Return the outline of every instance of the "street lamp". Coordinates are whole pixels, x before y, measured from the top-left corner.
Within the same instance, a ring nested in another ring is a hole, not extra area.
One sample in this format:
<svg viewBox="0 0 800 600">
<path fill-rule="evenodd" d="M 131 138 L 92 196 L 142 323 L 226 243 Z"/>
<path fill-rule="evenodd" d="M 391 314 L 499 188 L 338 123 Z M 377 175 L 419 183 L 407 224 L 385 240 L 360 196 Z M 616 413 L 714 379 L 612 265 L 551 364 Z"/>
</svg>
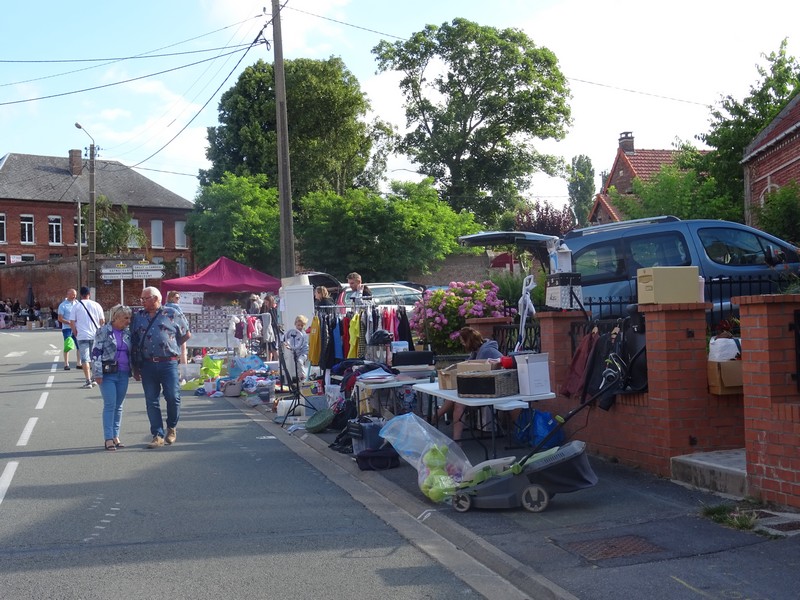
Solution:
<svg viewBox="0 0 800 600">
<path fill-rule="evenodd" d="M 95 176 L 95 169 L 96 147 L 94 138 L 76 121 L 75 127 L 84 131 L 91 138 L 91 142 L 89 153 L 89 202 L 90 210 L 88 243 L 89 247 L 88 286 L 92 292 L 92 297 L 96 297 L 95 293 L 96 287 L 96 199 Z"/>
</svg>

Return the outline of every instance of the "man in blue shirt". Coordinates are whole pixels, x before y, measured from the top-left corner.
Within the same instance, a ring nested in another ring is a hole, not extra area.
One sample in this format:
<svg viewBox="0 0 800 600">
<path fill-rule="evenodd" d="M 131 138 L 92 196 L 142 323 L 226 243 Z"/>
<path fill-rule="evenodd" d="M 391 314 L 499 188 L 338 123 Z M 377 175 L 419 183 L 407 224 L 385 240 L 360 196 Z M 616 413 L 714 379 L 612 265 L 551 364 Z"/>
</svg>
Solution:
<svg viewBox="0 0 800 600">
<path fill-rule="evenodd" d="M 77 342 L 70 324 L 73 309 L 77 302 L 77 293 L 75 289 L 68 289 L 66 293 L 66 297 L 59 306 L 57 310 L 57 316 L 58 320 L 61 324 L 64 346 L 63 356 L 64 360 L 64 370 L 70 370 L 69 359 L 68 357 L 70 346 L 76 350 L 77 368 L 82 368 L 80 354 L 77 349 Z M 67 343 L 67 338 L 71 338 L 72 344 Z"/>
<path fill-rule="evenodd" d="M 141 298 L 144 308 L 135 313 L 131 325 L 133 362 L 132 369 L 134 380 L 141 381 L 146 402 L 146 410 L 150 424 L 150 430 L 153 437 L 147 447 L 151 449 L 174 443 L 177 435 L 177 425 L 180 415 L 180 392 L 178 362 L 181 354 L 181 347 L 191 336 L 186 318 L 179 310 L 161 305 L 161 292 L 155 287 L 147 287 L 142 290 Z M 160 404 L 160 395 L 162 391 L 167 405 L 166 433 L 165 435 L 163 415 Z"/>
</svg>

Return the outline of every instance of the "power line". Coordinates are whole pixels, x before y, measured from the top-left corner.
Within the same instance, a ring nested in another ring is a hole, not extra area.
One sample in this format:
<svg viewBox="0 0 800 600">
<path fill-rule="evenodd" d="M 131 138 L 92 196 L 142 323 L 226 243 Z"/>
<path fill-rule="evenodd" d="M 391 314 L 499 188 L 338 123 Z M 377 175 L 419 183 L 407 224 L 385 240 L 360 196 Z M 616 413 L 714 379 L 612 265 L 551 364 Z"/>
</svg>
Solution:
<svg viewBox="0 0 800 600">
<path fill-rule="evenodd" d="M 365 27 L 356 25 L 307 11 L 292 7 L 287 7 L 291 10 L 309 15 L 321 19 L 337 23 L 348 27 L 365 31 L 383 36 L 390 37 L 398 40 L 405 41 L 405 38 L 382 32 Z M 285 3 L 283 7 L 286 7 Z"/>
</svg>

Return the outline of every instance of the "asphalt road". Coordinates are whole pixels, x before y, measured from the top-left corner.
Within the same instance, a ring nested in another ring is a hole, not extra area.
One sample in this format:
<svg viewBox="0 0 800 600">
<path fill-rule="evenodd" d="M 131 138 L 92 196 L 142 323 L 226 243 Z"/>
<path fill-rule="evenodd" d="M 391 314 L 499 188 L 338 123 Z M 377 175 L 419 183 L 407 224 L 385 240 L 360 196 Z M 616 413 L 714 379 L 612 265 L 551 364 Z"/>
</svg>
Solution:
<svg viewBox="0 0 800 600">
<path fill-rule="evenodd" d="M 131 381 L 120 436 L 128 446 L 116 452 L 103 451 L 100 390 L 81 390 L 82 376 L 75 368 L 63 372 L 60 356 L 61 336 L 59 330 L 28 331 L 0 331 L 0 595 L 0 599 L 213 598 L 379 598 L 383 599 L 527 597 L 364 485 L 290 436 L 278 436 L 224 399 L 185 397 L 176 445 L 147 451 L 150 436 L 140 384 Z"/>
</svg>

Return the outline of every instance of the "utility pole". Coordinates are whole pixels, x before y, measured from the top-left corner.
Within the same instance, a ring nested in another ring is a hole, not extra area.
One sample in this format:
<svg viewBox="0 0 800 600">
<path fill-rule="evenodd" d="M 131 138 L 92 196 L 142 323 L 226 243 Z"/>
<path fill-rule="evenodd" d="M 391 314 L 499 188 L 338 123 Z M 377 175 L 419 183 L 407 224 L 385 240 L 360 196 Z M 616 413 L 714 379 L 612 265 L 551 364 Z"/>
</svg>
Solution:
<svg viewBox="0 0 800 600">
<path fill-rule="evenodd" d="M 84 131 L 90 138 L 92 142 L 89 149 L 89 204 L 90 208 L 88 240 L 89 249 L 88 282 L 88 286 L 90 289 L 92 298 L 96 298 L 96 196 L 95 177 L 96 147 L 94 138 L 76 121 L 75 127 Z"/>
<path fill-rule="evenodd" d="M 82 240 L 83 234 L 82 223 L 81 202 L 79 197 L 76 198 L 77 206 L 77 247 L 78 265 L 77 263 L 78 282 L 75 290 L 79 290 L 82 285 Z"/>
<path fill-rule="evenodd" d="M 294 277 L 296 268 L 293 229 L 293 220 L 291 190 L 290 159 L 289 153 L 286 93 L 282 46 L 282 41 L 279 0 L 272 0 L 273 45 L 274 49 L 274 65 L 273 69 L 275 80 L 278 167 L 278 177 L 280 220 L 281 278 Z"/>
</svg>

